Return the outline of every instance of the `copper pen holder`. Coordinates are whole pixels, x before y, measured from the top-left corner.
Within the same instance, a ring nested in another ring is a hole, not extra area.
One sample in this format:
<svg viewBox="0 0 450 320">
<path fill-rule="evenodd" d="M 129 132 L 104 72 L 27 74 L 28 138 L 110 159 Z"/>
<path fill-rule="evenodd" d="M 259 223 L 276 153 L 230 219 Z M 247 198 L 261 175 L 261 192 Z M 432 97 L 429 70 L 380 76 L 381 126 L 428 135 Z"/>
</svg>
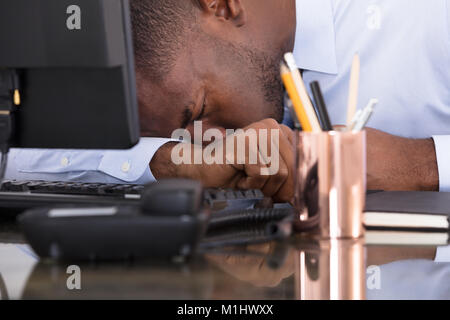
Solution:
<svg viewBox="0 0 450 320">
<path fill-rule="evenodd" d="M 314 229 L 324 239 L 360 238 L 364 235 L 363 218 L 363 210 L 365 205 L 366 185 L 366 134 L 364 130 L 359 133 L 331 131 L 330 132 L 314 133 L 296 132 L 296 144 L 295 203 L 298 215 L 295 225 L 299 231 Z"/>
</svg>

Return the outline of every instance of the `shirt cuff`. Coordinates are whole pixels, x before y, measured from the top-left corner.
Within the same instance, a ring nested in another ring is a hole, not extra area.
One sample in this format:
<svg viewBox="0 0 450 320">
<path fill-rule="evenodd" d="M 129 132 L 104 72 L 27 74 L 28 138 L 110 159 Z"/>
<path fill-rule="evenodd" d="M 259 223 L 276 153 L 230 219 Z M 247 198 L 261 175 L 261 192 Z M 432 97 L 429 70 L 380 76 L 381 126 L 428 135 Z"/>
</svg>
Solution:
<svg viewBox="0 0 450 320">
<path fill-rule="evenodd" d="M 450 192 L 450 136 L 446 135 L 447 136 L 433 136 L 433 138 L 435 145 L 439 175 L 439 183 L 441 192 Z"/>
<path fill-rule="evenodd" d="M 156 180 L 150 169 L 150 162 L 158 150 L 167 143 L 172 142 L 179 142 L 179 140 L 160 138 L 141 138 L 140 142 L 132 149 L 124 151 L 106 151 L 100 164 L 98 170 L 123 181 L 131 183 L 139 181 L 140 184 L 146 184 Z"/>
<path fill-rule="evenodd" d="M 450 246 L 445 246 L 447 247 L 438 247 L 437 250 L 435 260 L 435 262 L 443 262 L 450 263 Z"/>
</svg>

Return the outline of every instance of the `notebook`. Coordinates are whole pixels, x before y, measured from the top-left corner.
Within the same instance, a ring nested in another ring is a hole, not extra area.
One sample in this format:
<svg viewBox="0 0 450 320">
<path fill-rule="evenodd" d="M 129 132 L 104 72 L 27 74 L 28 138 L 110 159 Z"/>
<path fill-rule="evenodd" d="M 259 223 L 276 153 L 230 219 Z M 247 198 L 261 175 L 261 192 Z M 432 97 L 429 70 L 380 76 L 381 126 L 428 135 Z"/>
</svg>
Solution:
<svg viewBox="0 0 450 320">
<path fill-rule="evenodd" d="M 367 195 L 365 212 L 364 217 L 364 223 L 367 229 L 384 230 L 432 232 L 444 232 L 448 233 L 450 230 L 450 193 L 426 192 L 378 192 Z"/>
<path fill-rule="evenodd" d="M 384 245 L 389 246 L 444 246 L 448 245 L 450 238 L 450 233 L 446 232 L 426 232 L 404 231 L 380 230 L 367 230 L 365 236 L 365 245 L 375 245 L 380 246 Z"/>
</svg>

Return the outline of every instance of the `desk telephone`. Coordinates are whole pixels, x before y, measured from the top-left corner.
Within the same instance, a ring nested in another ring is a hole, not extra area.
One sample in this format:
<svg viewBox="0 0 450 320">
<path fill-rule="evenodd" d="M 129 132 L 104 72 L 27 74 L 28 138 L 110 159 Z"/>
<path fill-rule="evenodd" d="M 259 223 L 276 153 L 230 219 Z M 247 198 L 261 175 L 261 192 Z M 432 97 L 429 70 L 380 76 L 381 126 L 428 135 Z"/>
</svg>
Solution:
<svg viewBox="0 0 450 320">
<path fill-rule="evenodd" d="M 213 213 L 204 200 L 204 190 L 199 182 L 188 180 L 167 180 L 148 185 L 143 192 L 139 206 L 100 206 L 96 207 L 70 206 L 55 208 L 35 208 L 27 211 L 17 218 L 27 240 L 38 255 L 42 258 L 48 258 L 58 260 L 87 261 L 123 260 L 165 258 L 188 258 L 200 251 L 227 245 L 265 241 L 288 237 L 290 233 L 289 224 L 285 223 L 293 213 L 290 208 L 278 209 L 259 209 L 253 208 L 257 201 L 250 208 L 248 202 L 244 202 L 247 208 L 234 207 Z"/>
</svg>

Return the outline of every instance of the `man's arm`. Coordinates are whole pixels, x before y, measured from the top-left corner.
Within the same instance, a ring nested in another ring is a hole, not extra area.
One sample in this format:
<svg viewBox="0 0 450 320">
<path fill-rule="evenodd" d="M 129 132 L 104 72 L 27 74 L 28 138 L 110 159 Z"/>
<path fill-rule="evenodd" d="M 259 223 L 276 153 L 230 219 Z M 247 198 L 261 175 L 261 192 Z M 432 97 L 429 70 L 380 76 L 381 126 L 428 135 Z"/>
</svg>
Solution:
<svg viewBox="0 0 450 320">
<path fill-rule="evenodd" d="M 141 138 L 139 144 L 128 150 L 73 150 L 19 149 L 11 149 L 8 158 L 8 166 L 5 179 L 26 180 L 71 181 L 101 183 L 128 183 L 145 184 L 155 180 L 148 165 L 159 148 L 173 139 L 162 138 Z"/>
<path fill-rule="evenodd" d="M 394 190 L 409 191 L 418 190 L 439 191 L 439 176 L 437 154 L 443 159 L 450 159 L 450 153 L 444 158 L 439 150 L 445 150 L 438 139 L 409 139 L 395 136 L 373 129 L 367 129 L 368 140 L 367 145 L 368 177 L 368 188 L 374 190 Z M 221 167 L 200 165 L 187 165 L 175 166 L 171 160 L 171 152 L 174 145 L 169 143 L 162 147 L 156 154 L 151 163 L 151 170 L 157 179 L 171 177 L 190 178 L 200 180 L 208 187 L 236 187 L 238 181 L 245 177 L 245 171 L 236 170 L 230 166 Z M 282 200 L 289 201 L 289 197 L 293 195 L 292 172 L 287 175 L 281 175 L 277 177 L 291 182 L 285 184 L 289 186 L 282 193 Z M 450 165 L 446 165 L 445 161 L 441 160 L 439 164 L 441 171 L 441 181 L 446 168 L 450 171 Z M 247 187 L 261 188 L 257 182 L 253 185 Z M 446 177 L 450 184 L 450 174 Z M 228 171 L 230 169 L 236 171 Z"/>
<path fill-rule="evenodd" d="M 181 145 L 169 143 L 160 148 L 151 161 L 150 166 L 152 172 L 156 179 L 169 178 L 187 178 L 201 181 L 206 188 L 260 189 L 268 197 L 280 202 L 288 202 L 292 200 L 294 191 L 294 180 L 293 176 L 294 158 L 293 133 L 289 128 L 279 124 L 274 120 L 268 119 L 251 125 L 243 131 L 252 130 L 259 135 L 263 130 L 270 135 L 264 140 L 272 145 L 270 134 L 274 131 L 278 133 L 278 140 L 274 145 L 279 150 L 273 150 L 266 145 L 261 145 L 262 139 L 255 139 L 256 145 L 247 141 L 246 146 L 240 146 L 238 142 L 243 136 L 242 134 L 230 135 L 219 141 L 214 141 L 223 151 L 224 160 L 220 163 L 207 164 L 204 160 L 199 164 L 175 164 L 172 158 L 173 150 Z M 273 152 L 277 152 L 276 169 L 272 174 L 266 175 L 260 173 L 274 165 L 274 158 L 270 164 L 261 161 L 261 155 L 265 155 L 269 149 L 272 156 Z M 203 147 L 185 143 L 182 150 L 188 150 L 191 156 L 195 155 L 194 149 L 200 149 L 198 154 L 203 154 Z M 245 152 L 240 153 L 245 155 L 245 161 L 237 161 L 237 148 L 246 148 Z M 249 161 L 250 155 L 255 155 L 259 158 L 256 164 Z M 232 144 L 236 149 L 228 150 L 229 140 L 235 140 Z M 180 153 L 176 149 L 175 154 Z"/>
<path fill-rule="evenodd" d="M 416 190 L 421 191 L 439 191 L 439 177 L 438 164 L 435 146 L 433 139 L 408 139 L 395 136 L 373 129 L 367 129 L 367 150 L 368 188 L 373 190 L 410 191 Z M 448 163 L 450 159 L 450 152 L 447 158 Z"/>
<path fill-rule="evenodd" d="M 173 143 L 168 143 L 161 147 L 155 154 L 151 161 L 150 166 L 151 171 L 156 180 L 158 180 L 170 177 L 189 178 L 189 173 L 184 174 L 187 176 L 183 177 L 176 172 L 181 170 L 174 164 L 172 163 L 171 158 L 172 149 L 174 148 L 177 143 L 171 142 Z"/>
</svg>

